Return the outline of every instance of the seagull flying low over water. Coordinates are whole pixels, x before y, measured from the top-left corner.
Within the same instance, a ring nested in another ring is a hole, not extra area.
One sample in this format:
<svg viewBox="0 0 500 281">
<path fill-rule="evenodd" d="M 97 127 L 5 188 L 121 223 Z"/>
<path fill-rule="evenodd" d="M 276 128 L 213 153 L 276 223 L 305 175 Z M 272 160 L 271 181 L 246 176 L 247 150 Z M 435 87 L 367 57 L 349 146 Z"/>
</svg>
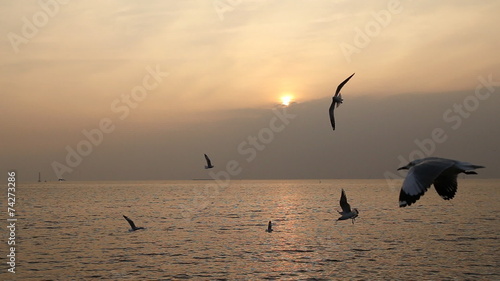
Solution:
<svg viewBox="0 0 500 281">
<path fill-rule="evenodd" d="M 267 226 L 266 232 L 270 233 L 271 232 L 273 231 L 272 227 L 272 223 L 270 220 L 268 223 L 268 228 Z"/>
<path fill-rule="evenodd" d="M 123 216 L 127 221 L 130 225 L 131 226 L 131 230 L 129 231 L 134 231 L 142 229 L 144 229 L 144 227 L 136 227 L 133 221 L 126 216 L 124 214 Z"/>
<path fill-rule="evenodd" d="M 205 154 L 204 153 L 205 160 L 206 158 L 207 166 L 206 164 L 205 169 L 210 169 L 214 167 L 211 163 L 211 161 L 207 155 Z"/>
<path fill-rule="evenodd" d="M 429 157 L 427 158 L 417 159 L 402 167 L 397 170 L 408 169 L 409 171 L 404 181 L 400 192 L 399 201 L 399 206 L 402 207 L 408 206 L 414 203 L 426 192 L 429 187 L 433 184 L 438 194 L 445 200 L 449 200 L 453 198 L 457 190 L 457 176 L 459 173 L 470 174 L 477 174 L 473 169 L 484 168 L 483 166 L 475 165 L 467 162 L 435 157 Z"/>
<path fill-rule="evenodd" d="M 340 92 L 342 88 L 350 79 L 355 73 L 354 73 L 346 79 L 341 83 L 338 86 L 336 90 L 335 94 L 332 98 L 332 102 L 330 107 L 329 109 L 329 113 L 332 129 L 335 130 L 335 126 L 334 109 L 340 105 L 343 101 L 342 96 Z"/>
<path fill-rule="evenodd" d="M 338 211 L 338 212 L 342 216 L 337 219 L 340 220 L 352 219 L 352 223 L 354 224 L 354 221 L 357 216 L 358 218 L 359 211 L 355 208 L 351 209 L 350 205 L 347 201 L 347 198 L 344 190 L 342 188 L 342 191 L 340 201 L 340 205 L 342 209 L 342 211 Z"/>
</svg>

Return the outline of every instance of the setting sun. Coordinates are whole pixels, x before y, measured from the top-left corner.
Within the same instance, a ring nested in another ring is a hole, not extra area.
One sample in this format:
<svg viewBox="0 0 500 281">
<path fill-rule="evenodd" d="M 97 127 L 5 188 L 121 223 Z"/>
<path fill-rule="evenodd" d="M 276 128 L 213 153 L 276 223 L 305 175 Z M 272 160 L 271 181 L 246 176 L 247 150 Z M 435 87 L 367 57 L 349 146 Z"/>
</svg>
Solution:
<svg viewBox="0 0 500 281">
<path fill-rule="evenodd" d="M 282 96 L 281 99 L 281 104 L 285 106 L 288 106 L 292 100 L 292 96 L 288 95 L 286 96 Z"/>
</svg>

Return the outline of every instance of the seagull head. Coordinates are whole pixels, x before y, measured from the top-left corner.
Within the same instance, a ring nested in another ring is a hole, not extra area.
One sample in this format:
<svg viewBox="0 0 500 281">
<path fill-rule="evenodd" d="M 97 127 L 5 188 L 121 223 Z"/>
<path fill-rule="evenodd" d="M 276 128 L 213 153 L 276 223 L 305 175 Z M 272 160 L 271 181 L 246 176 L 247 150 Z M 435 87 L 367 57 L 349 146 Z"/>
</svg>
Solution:
<svg viewBox="0 0 500 281">
<path fill-rule="evenodd" d="M 406 169 L 407 170 L 420 163 L 425 160 L 423 159 L 418 159 L 414 160 L 410 162 L 405 166 L 403 166 L 397 169 L 398 170 L 402 170 Z"/>
<path fill-rule="evenodd" d="M 401 170 L 407 170 L 411 168 L 412 166 L 411 167 L 409 163 L 408 165 L 400 167 L 397 169 L 398 171 Z"/>
</svg>

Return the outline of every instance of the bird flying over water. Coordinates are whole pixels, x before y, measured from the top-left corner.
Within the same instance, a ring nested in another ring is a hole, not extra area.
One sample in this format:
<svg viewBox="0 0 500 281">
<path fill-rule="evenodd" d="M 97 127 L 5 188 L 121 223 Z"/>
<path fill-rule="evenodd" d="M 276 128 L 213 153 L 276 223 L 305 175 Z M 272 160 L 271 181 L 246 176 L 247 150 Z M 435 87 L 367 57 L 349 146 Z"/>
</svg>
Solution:
<svg viewBox="0 0 500 281">
<path fill-rule="evenodd" d="M 271 232 L 273 231 L 272 227 L 272 223 L 270 220 L 268 223 L 268 228 L 267 226 L 266 232 L 270 233 Z"/>
<path fill-rule="evenodd" d="M 205 169 L 210 169 L 214 167 L 211 163 L 211 161 L 207 155 L 205 153 L 204 155 L 205 159 L 207 163 L 207 166 L 206 164 Z"/>
<path fill-rule="evenodd" d="M 355 73 L 354 73 L 346 79 L 341 83 L 338 86 L 336 90 L 335 94 L 332 98 L 332 102 L 330 107 L 329 109 L 329 113 L 332 129 L 335 130 L 335 126 L 334 109 L 340 105 L 343 101 L 342 96 L 340 92 L 342 88 L 351 78 Z"/>
<path fill-rule="evenodd" d="M 134 231 L 142 229 L 144 229 L 144 227 L 136 227 L 133 221 L 126 216 L 124 214 L 123 216 L 127 221 L 130 225 L 131 226 L 131 230 L 129 231 Z"/>
<path fill-rule="evenodd" d="M 340 220 L 352 219 L 352 223 L 354 224 L 354 221 L 356 217 L 358 217 L 359 212 L 358 209 L 354 208 L 351 210 L 350 204 L 347 202 L 347 198 L 344 190 L 342 189 L 340 201 L 340 205 L 342 209 L 342 211 L 338 211 L 338 213 L 342 216 L 337 219 Z"/>
<path fill-rule="evenodd" d="M 429 187 L 433 184 L 438 194 L 445 200 L 449 200 L 453 198 L 457 190 L 457 176 L 459 173 L 470 174 L 477 174 L 473 169 L 484 168 L 483 166 L 475 165 L 467 162 L 435 157 L 426 157 L 428 158 L 417 159 L 402 167 L 397 170 L 408 169 L 409 171 L 404 181 L 400 192 L 399 201 L 399 206 L 402 207 L 408 206 L 414 203 L 426 192 Z"/>
</svg>

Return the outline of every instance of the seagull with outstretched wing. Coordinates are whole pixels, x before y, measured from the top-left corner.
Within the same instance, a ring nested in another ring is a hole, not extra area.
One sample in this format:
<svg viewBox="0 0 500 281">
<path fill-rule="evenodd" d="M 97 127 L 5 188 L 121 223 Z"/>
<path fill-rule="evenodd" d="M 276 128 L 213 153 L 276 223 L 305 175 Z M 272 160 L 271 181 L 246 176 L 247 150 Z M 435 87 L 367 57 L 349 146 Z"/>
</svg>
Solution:
<svg viewBox="0 0 500 281">
<path fill-rule="evenodd" d="M 144 227 L 136 227 L 135 223 L 129 218 L 127 216 L 123 215 L 123 216 L 127 221 L 130 225 L 131 226 L 131 230 L 129 231 L 135 231 L 137 230 L 144 229 Z"/>
<path fill-rule="evenodd" d="M 337 219 L 340 220 L 352 219 L 352 223 L 354 224 L 354 221 L 357 216 L 358 218 L 359 210 L 355 208 L 351 209 L 350 205 L 347 201 L 347 198 L 344 190 L 342 189 L 340 201 L 340 205 L 342 209 L 342 211 L 338 211 L 338 213 L 342 216 Z"/>
<path fill-rule="evenodd" d="M 340 92 L 342 88 L 351 78 L 355 73 L 354 73 L 346 79 L 341 83 L 338 86 L 334 96 L 332 98 L 332 102 L 329 109 L 329 114 L 331 125 L 333 130 L 335 130 L 335 126 L 334 109 L 343 103 L 342 95 Z"/>
<path fill-rule="evenodd" d="M 426 157 L 428 158 L 417 159 L 402 167 L 398 168 L 398 170 L 408 169 L 409 171 L 404 181 L 400 192 L 399 201 L 399 207 L 409 206 L 417 201 L 427 190 L 433 184 L 438 194 L 445 200 L 451 200 L 455 195 L 458 187 L 457 180 L 458 173 L 471 174 L 478 174 L 473 170 L 485 167 L 466 162 L 436 157 Z"/>
<path fill-rule="evenodd" d="M 205 153 L 204 155 L 207 165 L 206 164 L 205 169 L 210 169 L 214 167 L 211 162 L 211 161 L 207 155 Z"/>
</svg>

